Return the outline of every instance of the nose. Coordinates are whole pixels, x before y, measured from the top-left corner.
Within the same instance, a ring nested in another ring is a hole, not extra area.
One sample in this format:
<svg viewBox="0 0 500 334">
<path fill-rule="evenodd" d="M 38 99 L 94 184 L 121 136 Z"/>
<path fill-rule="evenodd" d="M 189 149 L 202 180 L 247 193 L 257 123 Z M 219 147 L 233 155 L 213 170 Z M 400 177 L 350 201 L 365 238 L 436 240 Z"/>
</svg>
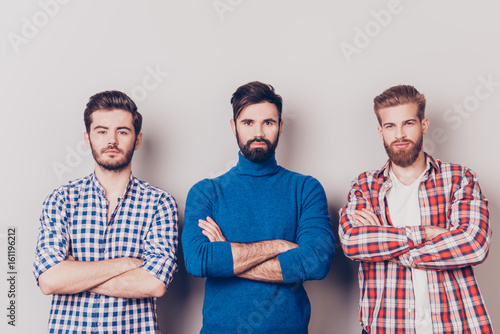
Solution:
<svg viewBox="0 0 500 334">
<path fill-rule="evenodd" d="M 260 124 L 256 124 L 254 127 L 254 137 L 263 137 L 264 135 L 263 126 Z"/>
<path fill-rule="evenodd" d="M 397 130 L 396 135 L 396 139 L 400 139 L 399 140 L 406 138 L 406 135 L 403 127 L 399 127 Z"/>
<path fill-rule="evenodd" d="M 107 139 L 108 145 L 115 145 L 117 142 L 117 137 L 116 133 L 110 132 Z"/>
</svg>

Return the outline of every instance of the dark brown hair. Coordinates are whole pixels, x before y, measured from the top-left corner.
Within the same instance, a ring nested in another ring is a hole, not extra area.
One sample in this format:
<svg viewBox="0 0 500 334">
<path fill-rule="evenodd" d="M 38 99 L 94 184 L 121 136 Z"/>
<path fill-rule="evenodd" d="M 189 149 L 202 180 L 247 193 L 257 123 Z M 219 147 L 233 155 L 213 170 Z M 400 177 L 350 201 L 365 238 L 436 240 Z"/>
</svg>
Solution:
<svg viewBox="0 0 500 334">
<path fill-rule="evenodd" d="M 91 96 L 84 112 L 84 121 L 87 133 L 90 133 L 90 126 L 92 122 L 92 113 L 99 110 L 109 110 L 118 109 L 130 112 L 133 117 L 133 123 L 135 131 L 135 137 L 140 133 L 142 125 L 142 115 L 137 111 L 137 107 L 133 100 L 124 93 L 117 91 L 105 91 Z"/>
<path fill-rule="evenodd" d="M 381 126 L 381 120 L 379 112 L 380 109 L 385 108 L 412 103 L 418 104 L 418 113 L 417 115 L 420 121 L 421 122 L 425 117 L 425 110 L 426 100 L 424 95 L 418 92 L 416 88 L 410 85 L 397 85 L 399 86 L 394 86 L 386 90 L 381 94 L 374 98 L 374 110 L 378 120 L 378 121 Z"/>
<path fill-rule="evenodd" d="M 256 81 L 254 81 L 239 87 L 233 95 L 232 94 L 231 102 L 233 109 L 233 118 L 235 122 L 243 110 L 247 106 L 264 102 L 268 102 L 273 104 L 277 107 L 279 119 L 281 123 L 282 105 L 282 100 L 281 96 L 275 93 L 273 86 Z"/>
</svg>

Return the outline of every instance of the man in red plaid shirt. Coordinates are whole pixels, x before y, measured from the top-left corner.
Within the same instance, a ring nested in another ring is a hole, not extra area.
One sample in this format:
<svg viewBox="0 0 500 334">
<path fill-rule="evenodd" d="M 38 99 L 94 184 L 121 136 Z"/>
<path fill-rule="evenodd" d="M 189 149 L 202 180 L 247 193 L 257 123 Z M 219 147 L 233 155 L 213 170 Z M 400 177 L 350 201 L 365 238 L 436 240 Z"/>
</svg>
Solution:
<svg viewBox="0 0 500 334">
<path fill-rule="evenodd" d="M 364 333 L 415 333 L 419 334 L 440 333 L 493 333 L 493 328 L 471 266 L 483 263 L 488 255 L 491 233 L 487 200 L 482 194 L 476 175 L 468 167 L 442 162 L 423 152 L 423 136 L 428 132 L 429 122 L 425 117 L 425 97 L 412 86 L 400 85 L 388 89 L 374 99 L 374 109 L 379 122 L 378 131 L 390 160 L 380 170 L 362 173 L 352 183 L 352 187 L 348 195 L 348 202 L 340 211 L 339 234 L 343 250 L 348 257 L 359 262 L 360 318 Z"/>
</svg>

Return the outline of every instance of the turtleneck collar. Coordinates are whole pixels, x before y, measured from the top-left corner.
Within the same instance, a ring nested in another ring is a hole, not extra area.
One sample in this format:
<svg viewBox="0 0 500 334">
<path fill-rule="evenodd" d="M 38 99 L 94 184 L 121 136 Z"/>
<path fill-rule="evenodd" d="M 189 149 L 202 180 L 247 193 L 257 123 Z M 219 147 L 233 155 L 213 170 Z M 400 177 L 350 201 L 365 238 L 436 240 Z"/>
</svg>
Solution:
<svg viewBox="0 0 500 334">
<path fill-rule="evenodd" d="M 266 161 L 261 163 L 254 162 L 250 161 L 244 157 L 240 151 L 238 154 L 239 160 L 235 168 L 235 171 L 240 174 L 255 176 L 262 176 L 272 174 L 278 171 L 280 167 L 278 166 L 275 158 L 275 154 Z"/>
</svg>

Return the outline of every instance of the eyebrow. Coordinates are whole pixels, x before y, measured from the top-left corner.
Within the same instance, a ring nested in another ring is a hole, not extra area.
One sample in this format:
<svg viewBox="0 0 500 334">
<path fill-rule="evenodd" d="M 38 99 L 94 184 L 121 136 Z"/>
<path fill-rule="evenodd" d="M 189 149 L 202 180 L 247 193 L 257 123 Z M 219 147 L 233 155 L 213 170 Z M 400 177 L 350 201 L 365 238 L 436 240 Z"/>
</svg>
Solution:
<svg viewBox="0 0 500 334">
<path fill-rule="evenodd" d="M 405 123 L 410 121 L 417 122 L 417 119 L 407 119 L 405 120 L 400 123 Z M 397 123 L 393 122 L 385 122 L 387 123 L 383 123 L 383 126 L 388 125 L 394 125 Z"/>
<path fill-rule="evenodd" d="M 94 130 L 99 129 L 103 129 L 107 130 L 110 128 L 102 125 L 97 125 L 99 126 L 94 127 Z M 120 126 L 122 127 L 118 127 L 117 130 L 123 130 L 123 129 L 127 130 L 132 131 L 131 128 L 130 128 L 126 126 Z"/>
<path fill-rule="evenodd" d="M 263 122 L 271 122 L 276 123 L 278 122 L 274 119 L 270 118 L 268 119 L 264 119 Z M 250 119 L 243 119 L 239 121 L 242 122 L 254 121 L 256 120 Z"/>
</svg>

